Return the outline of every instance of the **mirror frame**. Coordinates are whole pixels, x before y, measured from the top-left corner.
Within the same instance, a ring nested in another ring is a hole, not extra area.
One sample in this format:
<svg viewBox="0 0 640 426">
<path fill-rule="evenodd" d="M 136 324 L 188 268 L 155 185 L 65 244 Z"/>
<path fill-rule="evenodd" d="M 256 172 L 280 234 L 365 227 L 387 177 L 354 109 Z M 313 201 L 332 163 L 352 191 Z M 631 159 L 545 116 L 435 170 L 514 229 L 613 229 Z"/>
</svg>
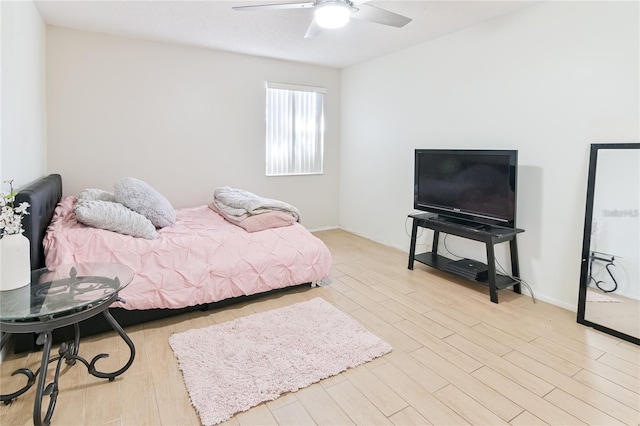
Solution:
<svg viewBox="0 0 640 426">
<path fill-rule="evenodd" d="M 586 296 L 589 278 L 588 274 L 592 227 L 596 176 L 598 154 L 599 150 L 634 149 L 640 149 L 640 143 L 619 143 L 603 144 L 591 144 L 590 158 L 589 165 L 585 217 L 581 263 L 580 284 L 577 317 L 577 322 L 635 344 L 640 345 L 640 338 L 633 336 L 585 319 Z"/>
</svg>

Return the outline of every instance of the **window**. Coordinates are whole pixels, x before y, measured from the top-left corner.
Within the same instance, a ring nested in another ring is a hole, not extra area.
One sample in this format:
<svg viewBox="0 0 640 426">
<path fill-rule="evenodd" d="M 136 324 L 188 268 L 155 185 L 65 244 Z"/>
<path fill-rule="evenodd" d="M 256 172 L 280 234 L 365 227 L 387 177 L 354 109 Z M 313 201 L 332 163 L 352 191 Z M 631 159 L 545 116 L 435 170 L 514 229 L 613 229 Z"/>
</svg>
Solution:
<svg viewBox="0 0 640 426">
<path fill-rule="evenodd" d="M 266 176 L 273 176 L 313 174 L 321 174 L 323 170 L 324 116 L 323 104 L 325 89 L 313 87 L 274 83 L 267 82 L 266 89 Z"/>
</svg>

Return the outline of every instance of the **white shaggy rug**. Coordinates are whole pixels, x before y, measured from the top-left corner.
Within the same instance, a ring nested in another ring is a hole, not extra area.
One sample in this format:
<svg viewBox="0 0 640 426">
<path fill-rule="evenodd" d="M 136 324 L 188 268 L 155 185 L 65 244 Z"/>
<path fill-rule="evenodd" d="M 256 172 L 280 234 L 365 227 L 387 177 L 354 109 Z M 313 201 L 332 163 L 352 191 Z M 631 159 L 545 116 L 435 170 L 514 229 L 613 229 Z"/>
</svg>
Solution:
<svg viewBox="0 0 640 426">
<path fill-rule="evenodd" d="M 179 363 L 191 401 L 205 426 L 217 424 L 228 419 L 236 413 L 244 411 L 263 402 L 273 400 L 282 394 L 300 389 L 350 368 L 358 366 L 390 352 L 391 346 L 365 329 L 352 318 L 322 299 L 316 298 L 308 301 L 200 329 L 195 329 L 172 335 L 168 340 Z"/>
</svg>

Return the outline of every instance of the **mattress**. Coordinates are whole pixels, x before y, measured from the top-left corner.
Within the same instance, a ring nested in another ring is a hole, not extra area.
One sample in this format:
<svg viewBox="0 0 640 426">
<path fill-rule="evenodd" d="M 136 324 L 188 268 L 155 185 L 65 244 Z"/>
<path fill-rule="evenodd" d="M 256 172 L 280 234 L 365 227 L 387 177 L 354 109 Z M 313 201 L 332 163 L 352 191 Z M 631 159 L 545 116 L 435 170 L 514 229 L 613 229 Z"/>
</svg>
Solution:
<svg viewBox="0 0 640 426">
<path fill-rule="evenodd" d="M 329 276 L 332 262 L 331 254 L 325 244 L 298 223 L 289 226 L 250 233 L 230 223 L 205 205 L 177 210 L 175 224 L 158 230 L 158 239 L 147 240 L 87 226 L 78 222 L 74 216 L 75 197 L 64 197 L 57 207 L 43 242 L 47 267 L 65 264 L 90 263 L 119 263 L 130 267 L 135 273 L 132 282 L 119 293 L 126 303 L 118 302 L 112 306 L 132 310 L 163 308 L 174 309 L 214 302 L 244 295 L 250 295 L 310 282 L 317 282 Z"/>
</svg>

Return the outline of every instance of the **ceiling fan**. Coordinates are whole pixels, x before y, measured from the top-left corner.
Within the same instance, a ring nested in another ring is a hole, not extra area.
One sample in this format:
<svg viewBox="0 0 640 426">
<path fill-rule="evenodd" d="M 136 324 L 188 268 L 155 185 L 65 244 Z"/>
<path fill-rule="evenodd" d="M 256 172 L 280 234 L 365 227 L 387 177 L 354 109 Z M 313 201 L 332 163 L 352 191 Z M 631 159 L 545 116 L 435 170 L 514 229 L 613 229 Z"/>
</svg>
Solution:
<svg viewBox="0 0 640 426">
<path fill-rule="evenodd" d="M 315 9 L 314 14 L 314 18 L 306 32 L 305 38 L 310 38 L 316 36 L 323 29 L 328 29 L 339 28 L 345 26 L 351 17 L 360 20 L 368 21 L 400 28 L 411 22 L 410 18 L 395 13 L 381 8 L 365 4 L 367 0 L 317 0 L 313 1 L 290 3 L 284 3 L 253 5 L 232 7 L 232 9 L 238 11 L 265 10 L 300 9 Z"/>
</svg>

